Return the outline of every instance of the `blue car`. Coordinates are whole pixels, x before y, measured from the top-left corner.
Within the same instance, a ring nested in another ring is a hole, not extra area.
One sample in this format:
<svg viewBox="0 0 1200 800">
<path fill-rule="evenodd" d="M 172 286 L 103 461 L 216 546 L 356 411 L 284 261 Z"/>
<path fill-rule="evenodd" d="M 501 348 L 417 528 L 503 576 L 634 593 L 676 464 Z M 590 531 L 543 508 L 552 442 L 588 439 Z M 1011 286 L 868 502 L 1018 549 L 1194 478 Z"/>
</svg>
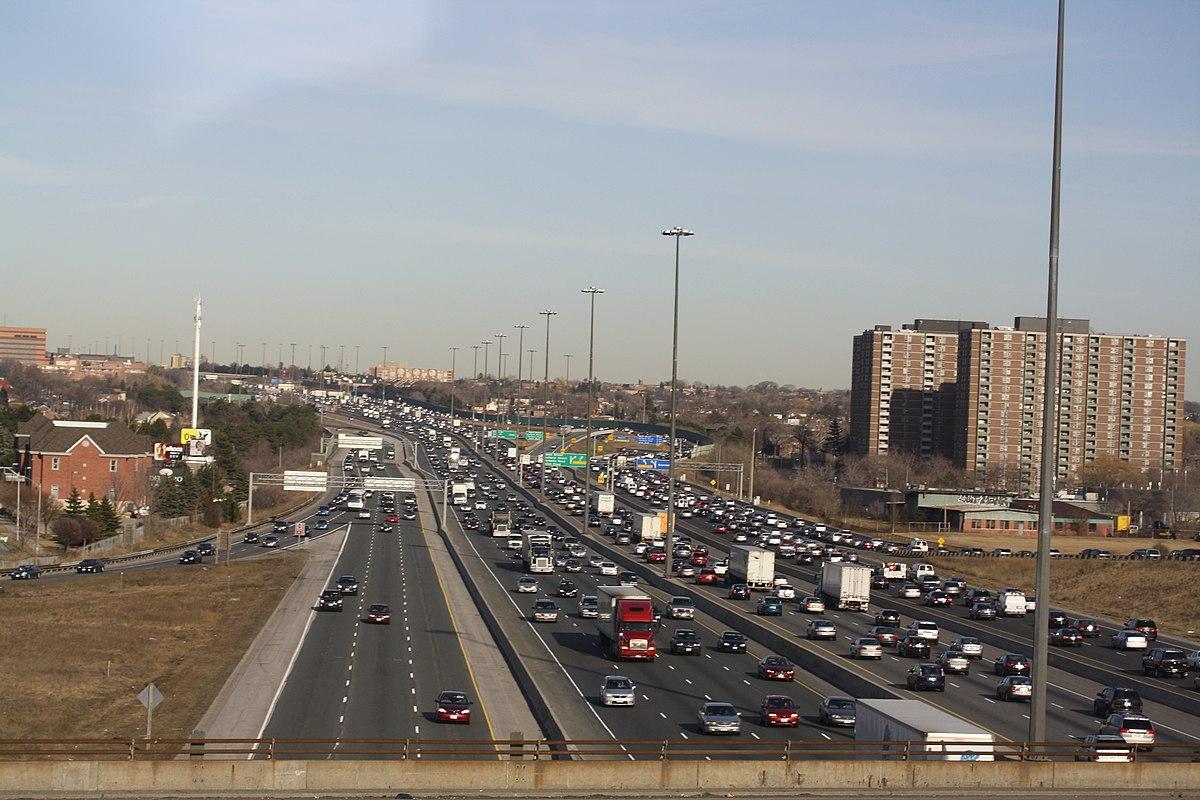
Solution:
<svg viewBox="0 0 1200 800">
<path fill-rule="evenodd" d="M 314 525 L 315 529 L 320 531 L 327 530 L 329 526 L 328 522 L 323 519 L 317 521 Z"/>
<path fill-rule="evenodd" d="M 330 506 L 323 505 L 319 507 L 317 512 L 317 516 L 330 516 L 331 512 Z"/>
</svg>

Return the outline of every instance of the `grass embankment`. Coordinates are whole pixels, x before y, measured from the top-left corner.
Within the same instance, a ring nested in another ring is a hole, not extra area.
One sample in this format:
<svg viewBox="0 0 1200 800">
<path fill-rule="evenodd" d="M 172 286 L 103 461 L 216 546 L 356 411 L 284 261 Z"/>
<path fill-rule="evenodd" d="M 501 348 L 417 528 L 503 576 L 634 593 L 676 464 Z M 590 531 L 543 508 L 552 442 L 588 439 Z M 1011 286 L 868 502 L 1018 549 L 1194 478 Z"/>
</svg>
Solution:
<svg viewBox="0 0 1200 800">
<path fill-rule="evenodd" d="M 154 713 L 153 733 L 157 738 L 189 735 L 303 566 L 303 553 L 283 552 L 266 557 L 215 567 L 180 566 L 136 572 L 0 585 L 0 639 L 5 645 L 0 660 L 0 680 L 8 713 L 0 714 L 0 738 L 134 737 L 145 735 L 146 713 L 135 695 L 153 681 L 166 698 Z"/>
<path fill-rule="evenodd" d="M 1200 627 L 1200 571 L 1196 564 L 1184 562 L 1161 562 L 1069 560 L 1053 562 L 1051 572 L 1051 599 L 1056 605 L 1122 621 L 1133 616 L 1153 617 L 1165 635 L 1193 636 Z M 928 559 L 935 567 L 939 576 L 962 576 L 971 583 L 994 590 L 1011 586 L 1031 592 L 1035 582 L 1035 559 L 999 558 L 934 558 Z"/>
</svg>

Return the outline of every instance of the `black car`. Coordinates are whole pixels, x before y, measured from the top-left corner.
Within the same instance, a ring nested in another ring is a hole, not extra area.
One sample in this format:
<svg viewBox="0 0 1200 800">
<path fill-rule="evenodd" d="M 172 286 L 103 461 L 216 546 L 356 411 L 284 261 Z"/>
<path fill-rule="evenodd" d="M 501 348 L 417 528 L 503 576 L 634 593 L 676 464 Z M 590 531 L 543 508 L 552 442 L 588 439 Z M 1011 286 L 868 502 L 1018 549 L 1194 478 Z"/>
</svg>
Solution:
<svg viewBox="0 0 1200 800">
<path fill-rule="evenodd" d="M 342 592 L 338 589 L 327 589 L 323 591 L 318 599 L 317 606 L 317 610 L 329 610 L 341 612 L 343 608 Z"/>
<path fill-rule="evenodd" d="M 670 641 L 670 653 L 677 654 L 701 655 L 703 648 L 699 635 L 692 629 L 681 628 L 676 630 Z"/>
<path fill-rule="evenodd" d="M 251 544 L 258 543 L 260 540 L 258 534 L 251 532 L 246 534 L 243 540 L 244 543 Z"/>
<path fill-rule="evenodd" d="M 1031 663 L 1029 659 L 1023 655 L 1010 653 L 1001 655 L 994 660 L 993 667 L 994 674 L 1002 676 L 1017 675 L 1029 675 L 1031 668 Z"/>
<path fill-rule="evenodd" d="M 1093 710 L 1094 716 L 1105 718 L 1114 713 L 1121 712 L 1141 712 L 1143 708 L 1142 700 L 1138 691 L 1134 689 L 1110 686 L 1100 691 L 1093 700 Z"/>
<path fill-rule="evenodd" d="M 1094 620 L 1082 618 L 1071 618 L 1069 621 L 1069 626 L 1079 630 L 1082 635 L 1086 638 L 1095 638 L 1100 636 L 1101 630 L 1100 626 Z"/>
<path fill-rule="evenodd" d="M 197 552 L 202 558 L 207 557 L 214 557 L 216 553 L 214 545 L 209 542 L 202 542 L 195 548 Z"/>
<path fill-rule="evenodd" d="M 1186 677 L 1188 673 L 1188 666 L 1185 653 L 1178 649 L 1157 647 L 1150 650 L 1144 657 L 1142 662 L 1145 675 L 1157 677 Z"/>
<path fill-rule="evenodd" d="M 1050 645 L 1069 647 L 1082 647 L 1084 643 L 1084 638 L 1082 634 L 1074 628 L 1068 627 L 1061 627 L 1050 632 L 1049 641 Z"/>
<path fill-rule="evenodd" d="M 731 586 L 728 593 L 730 599 L 742 600 L 749 599 L 751 592 L 747 585 L 742 583 L 736 583 Z"/>
<path fill-rule="evenodd" d="M 911 634 L 903 637 L 899 642 L 897 646 L 897 652 L 899 656 L 914 658 L 929 658 L 931 654 L 932 648 L 930 640 Z"/>
<path fill-rule="evenodd" d="M 338 578 L 336 586 L 339 592 L 343 595 L 357 595 L 359 591 L 358 581 L 356 577 L 351 575 L 343 575 Z"/>
<path fill-rule="evenodd" d="M 572 581 L 564 579 L 557 585 L 556 594 L 560 597 L 575 597 L 578 593 L 578 589 L 575 583 Z"/>
<path fill-rule="evenodd" d="M 189 549 L 184 551 L 178 559 L 178 564 L 192 564 L 201 563 L 201 558 L 197 551 Z"/>
<path fill-rule="evenodd" d="M 968 617 L 974 620 L 995 620 L 997 616 L 996 605 L 990 601 L 980 601 L 971 606 Z"/>
<path fill-rule="evenodd" d="M 1055 611 L 1051 610 L 1049 613 L 1049 625 L 1050 629 L 1063 628 L 1068 625 L 1068 616 L 1064 613 L 1060 611 Z"/>
<path fill-rule="evenodd" d="M 935 663 L 923 662 L 909 669 L 906 679 L 908 689 L 915 691 L 927 690 L 934 691 L 945 691 L 945 674 L 941 666 Z"/>
<path fill-rule="evenodd" d="M 104 571 L 104 562 L 100 559 L 91 558 L 82 560 L 77 564 L 76 569 L 77 573 L 99 573 Z"/>
<path fill-rule="evenodd" d="M 882 626 L 899 627 L 901 618 L 901 614 L 897 609 L 885 608 L 879 611 L 875 616 L 875 626 Z"/>
<path fill-rule="evenodd" d="M 288 523 L 285 521 L 277 519 L 273 521 L 273 532 L 278 533 L 286 533 L 288 530 Z"/>
<path fill-rule="evenodd" d="M 725 631 L 721 635 L 718 641 L 718 649 L 723 652 L 745 653 L 747 648 L 747 641 L 744 635 L 735 631 Z"/>
<path fill-rule="evenodd" d="M 10 575 L 10 580 L 23 580 L 40 579 L 41 575 L 41 571 L 38 566 L 30 564 L 17 566 Z"/>
</svg>

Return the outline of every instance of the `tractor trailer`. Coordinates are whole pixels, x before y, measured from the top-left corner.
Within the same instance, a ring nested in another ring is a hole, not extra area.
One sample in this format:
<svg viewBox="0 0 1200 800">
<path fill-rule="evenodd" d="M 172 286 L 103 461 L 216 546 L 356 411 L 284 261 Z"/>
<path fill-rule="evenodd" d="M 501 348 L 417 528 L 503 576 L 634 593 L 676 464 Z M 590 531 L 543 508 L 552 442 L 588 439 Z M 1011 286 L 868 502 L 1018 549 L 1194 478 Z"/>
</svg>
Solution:
<svg viewBox="0 0 1200 800">
<path fill-rule="evenodd" d="M 597 590 L 599 602 L 595 622 L 601 645 L 609 657 L 620 660 L 654 660 L 657 654 L 655 635 L 657 624 L 654 620 L 654 610 L 651 597 L 636 587 L 610 586 L 598 586 Z"/>
<path fill-rule="evenodd" d="M 827 562 L 823 562 L 818 581 L 818 591 L 827 598 L 828 602 L 838 609 L 866 611 L 870 601 L 871 569 L 866 566 L 844 562 Z"/>
<path fill-rule="evenodd" d="M 748 546 L 735 546 L 729 550 L 729 565 L 726 575 L 726 585 L 744 583 L 753 591 L 771 591 L 774 587 L 774 551 Z"/>
</svg>

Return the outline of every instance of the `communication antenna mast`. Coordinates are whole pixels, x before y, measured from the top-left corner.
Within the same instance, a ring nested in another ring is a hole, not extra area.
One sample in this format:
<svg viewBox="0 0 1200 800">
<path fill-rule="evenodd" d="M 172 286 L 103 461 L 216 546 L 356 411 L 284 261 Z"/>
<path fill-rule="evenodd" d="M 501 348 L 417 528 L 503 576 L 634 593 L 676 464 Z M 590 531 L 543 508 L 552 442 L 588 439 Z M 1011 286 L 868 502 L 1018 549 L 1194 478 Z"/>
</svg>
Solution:
<svg viewBox="0 0 1200 800">
<path fill-rule="evenodd" d="M 198 294 L 195 303 L 195 312 L 194 321 L 195 327 L 193 361 L 192 403 L 191 426 L 194 430 L 198 425 L 198 396 L 201 330 L 202 314 L 202 300 Z"/>
</svg>

